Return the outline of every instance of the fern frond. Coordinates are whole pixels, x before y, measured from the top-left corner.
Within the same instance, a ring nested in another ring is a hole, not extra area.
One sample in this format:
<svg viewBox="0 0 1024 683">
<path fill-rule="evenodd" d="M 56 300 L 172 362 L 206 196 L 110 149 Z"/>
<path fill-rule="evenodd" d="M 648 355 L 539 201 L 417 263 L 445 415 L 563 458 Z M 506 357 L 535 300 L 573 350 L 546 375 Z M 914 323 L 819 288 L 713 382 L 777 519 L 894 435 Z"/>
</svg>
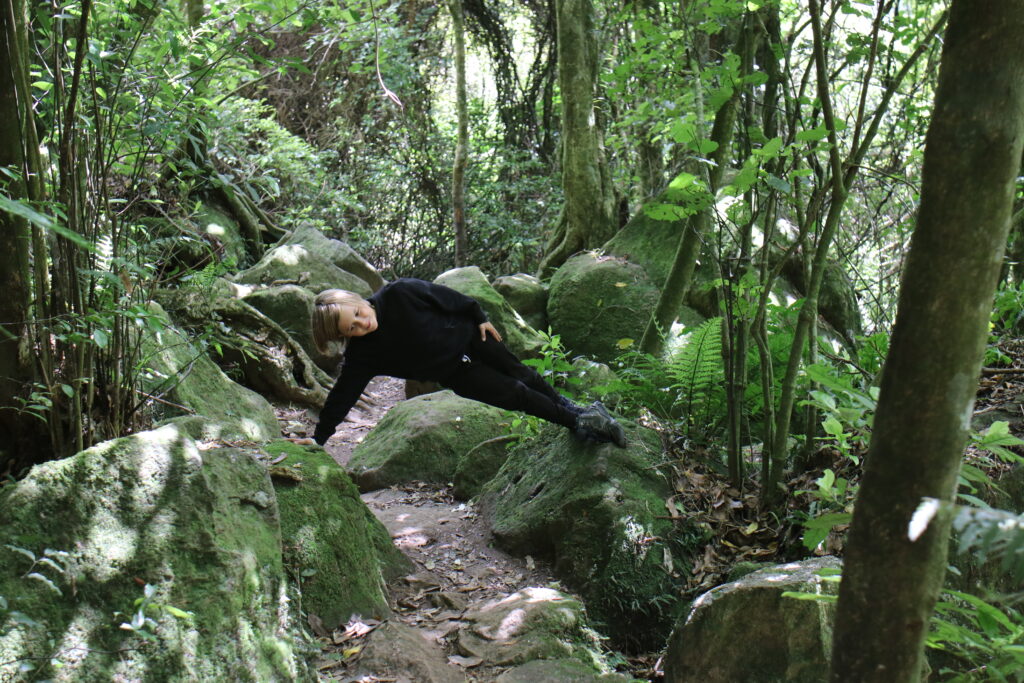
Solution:
<svg viewBox="0 0 1024 683">
<path fill-rule="evenodd" d="M 677 396 L 676 404 L 690 416 L 701 413 L 710 418 L 715 409 L 724 405 L 724 372 L 721 343 L 721 317 L 716 317 L 706 321 L 690 334 L 686 344 L 670 358 L 668 373 L 673 381 L 672 387 Z"/>
</svg>

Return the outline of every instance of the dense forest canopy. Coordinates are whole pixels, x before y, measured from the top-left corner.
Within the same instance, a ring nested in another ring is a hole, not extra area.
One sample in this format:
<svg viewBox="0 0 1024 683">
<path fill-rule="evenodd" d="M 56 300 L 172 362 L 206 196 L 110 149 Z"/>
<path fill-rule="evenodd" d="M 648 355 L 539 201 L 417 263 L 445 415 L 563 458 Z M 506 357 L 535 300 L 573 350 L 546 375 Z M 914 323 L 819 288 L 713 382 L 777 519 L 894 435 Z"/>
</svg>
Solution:
<svg viewBox="0 0 1024 683">
<path fill-rule="evenodd" d="M 346 241 L 388 277 L 434 277 L 455 265 L 477 264 L 489 277 L 527 271 L 547 280 L 575 253 L 596 250 L 642 264 L 658 293 L 656 306 L 644 311 L 645 328 L 621 334 L 621 404 L 716 454 L 736 487 L 758 489 L 767 507 L 784 507 L 785 477 L 809 469 L 823 444 L 858 470 L 866 453 L 907 256 L 924 198 L 921 172 L 943 64 L 951 83 L 959 77 L 942 52 L 958 20 L 974 42 L 987 22 L 1019 26 L 1020 9 L 972 18 L 941 0 L 634 0 L 473 0 L 323 3 L 288 0 L 81 0 L 47 3 L 0 0 L 0 406 L 0 472 L 17 479 L 31 466 L 147 426 L 158 393 L 141 391 L 141 332 L 163 326 L 147 303 L 163 289 L 209 287 L 213 279 L 253 264 L 283 234 L 305 225 Z M 954 197 L 990 222 L 1007 252 L 990 279 L 999 279 L 995 311 L 989 318 L 989 291 L 967 306 L 985 307 L 985 366 L 1011 362 L 999 342 L 1020 333 L 1024 216 L 1018 143 L 1006 201 Z M 819 540 L 850 519 L 857 487 L 829 470 L 808 521 L 809 538 Z M 694 345 L 674 340 L 681 314 L 704 301 L 698 333 L 715 352 L 694 360 Z M 990 79 L 1010 81 L 1021 76 L 1020 49 L 1009 47 Z M 239 240 L 210 228 L 212 209 L 238 226 Z M 1011 123 L 1019 110 L 981 101 L 978 106 Z M 223 342 L 213 319 L 200 337 L 215 352 Z M 932 197 L 961 192 L 950 181 Z M 706 368 L 700 382 L 680 369 Z M 962 449 L 966 426 L 949 438 Z M 931 306 L 926 291 L 912 305 Z"/>
</svg>

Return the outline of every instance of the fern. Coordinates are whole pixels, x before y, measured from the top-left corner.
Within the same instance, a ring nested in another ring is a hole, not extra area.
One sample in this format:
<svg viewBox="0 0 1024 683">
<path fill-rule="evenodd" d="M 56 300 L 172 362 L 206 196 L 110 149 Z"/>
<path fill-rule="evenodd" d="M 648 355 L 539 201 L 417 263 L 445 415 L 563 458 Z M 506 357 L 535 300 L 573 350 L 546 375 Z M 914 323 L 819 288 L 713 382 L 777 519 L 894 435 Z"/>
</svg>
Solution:
<svg viewBox="0 0 1024 683">
<path fill-rule="evenodd" d="M 724 372 L 722 356 L 721 319 L 716 317 L 706 321 L 690 334 L 686 344 L 674 353 L 670 359 L 668 372 L 673 382 L 671 388 L 676 396 L 676 410 L 687 416 L 690 425 L 698 424 L 707 426 L 713 417 L 721 415 L 724 410 Z"/>
</svg>

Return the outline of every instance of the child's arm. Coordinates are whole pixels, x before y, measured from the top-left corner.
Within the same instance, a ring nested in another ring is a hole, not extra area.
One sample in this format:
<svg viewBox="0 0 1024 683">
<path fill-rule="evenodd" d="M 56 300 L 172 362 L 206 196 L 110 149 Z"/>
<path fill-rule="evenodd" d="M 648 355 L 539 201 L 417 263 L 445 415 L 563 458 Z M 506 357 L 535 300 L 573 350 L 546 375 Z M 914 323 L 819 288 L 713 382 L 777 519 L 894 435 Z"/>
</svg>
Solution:
<svg viewBox="0 0 1024 683">
<path fill-rule="evenodd" d="M 313 437 L 317 444 L 323 446 L 334 433 L 337 426 L 346 416 L 374 375 L 361 369 L 345 365 L 343 369 L 341 375 L 329 393 L 320 414 L 320 418 Z"/>
</svg>

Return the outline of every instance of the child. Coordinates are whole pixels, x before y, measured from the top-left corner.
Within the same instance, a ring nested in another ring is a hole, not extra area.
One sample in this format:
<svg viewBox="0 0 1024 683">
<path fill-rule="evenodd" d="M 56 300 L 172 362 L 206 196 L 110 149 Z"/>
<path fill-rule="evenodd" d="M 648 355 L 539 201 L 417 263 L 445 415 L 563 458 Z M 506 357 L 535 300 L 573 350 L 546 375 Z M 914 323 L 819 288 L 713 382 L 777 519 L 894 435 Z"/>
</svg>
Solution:
<svg viewBox="0 0 1024 683">
<path fill-rule="evenodd" d="M 328 289 L 317 296 L 311 321 L 315 345 L 325 354 L 331 341 L 346 345 L 342 373 L 327 397 L 313 439 L 322 446 L 329 439 L 374 376 L 385 375 L 414 380 L 438 382 L 461 396 L 509 410 L 520 411 L 569 428 L 579 438 L 626 447 L 625 432 L 599 402 L 580 408 L 557 393 L 532 369 L 524 365 L 501 343 L 501 337 L 475 300 L 447 287 L 420 280 L 402 278 L 385 286 L 367 300 L 346 290 Z"/>
</svg>

